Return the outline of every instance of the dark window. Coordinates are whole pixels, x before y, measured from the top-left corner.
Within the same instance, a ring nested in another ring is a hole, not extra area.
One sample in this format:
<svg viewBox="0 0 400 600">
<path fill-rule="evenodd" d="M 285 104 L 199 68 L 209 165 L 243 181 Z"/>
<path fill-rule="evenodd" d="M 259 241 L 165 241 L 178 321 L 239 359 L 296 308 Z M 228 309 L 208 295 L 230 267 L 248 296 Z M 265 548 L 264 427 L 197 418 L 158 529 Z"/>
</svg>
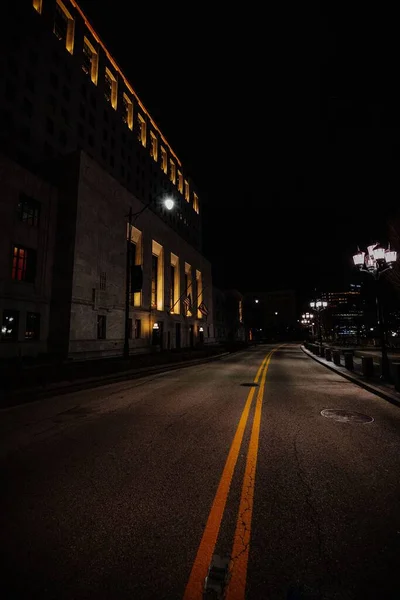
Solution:
<svg viewBox="0 0 400 600">
<path fill-rule="evenodd" d="M 46 141 L 44 145 L 44 149 L 46 156 L 50 156 L 49 157 L 53 155 L 53 147 Z"/>
<path fill-rule="evenodd" d="M 78 134 L 82 139 L 84 136 L 84 128 L 82 123 L 78 123 Z"/>
<path fill-rule="evenodd" d="M 40 313 L 35 313 L 29 312 L 27 313 L 26 322 L 25 339 L 30 340 L 38 340 L 40 337 Z"/>
<path fill-rule="evenodd" d="M 80 115 L 84 120 L 86 116 L 86 112 L 85 107 L 83 103 L 81 103 L 80 106 Z"/>
<path fill-rule="evenodd" d="M 132 333 L 133 322 L 132 318 L 129 318 L 129 339 L 132 339 L 132 335 L 133 331 Z"/>
<path fill-rule="evenodd" d="M 88 141 L 89 145 L 93 147 L 94 145 L 94 139 L 92 135 L 89 135 L 88 137 Z"/>
<path fill-rule="evenodd" d="M 106 142 L 108 138 L 108 134 L 107 130 L 104 130 L 103 133 L 103 138 Z"/>
<path fill-rule="evenodd" d="M 29 283 L 33 283 L 36 275 L 36 252 L 35 250 L 17 246 L 14 246 L 13 250 L 12 273 L 12 280 L 24 281 Z"/>
<path fill-rule="evenodd" d="M 114 167 L 114 156 L 112 155 L 110 155 L 110 166 Z"/>
<path fill-rule="evenodd" d="M 87 91 L 87 89 L 85 84 L 84 82 L 81 86 L 81 92 L 84 97 L 86 97 Z"/>
<path fill-rule="evenodd" d="M 62 108 L 61 111 L 62 116 L 66 124 L 70 123 L 69 122 L 69 118 L 67 110 L 64 108 Z"/>
<path fill-rule="evenodd" d="M 59 54 L 55 49 L 52 54 L 52 58 L 53 58 L 55 64 L 58 66 L 60 62 L 60 56 Z"/>
<path fill-rule="evenodd" d="M 157 306 L 157 289 L 158 261 L 158 257 L 154 255 L 152 255 L 151 272 L 151 303 L 152 307 L 156 308 Z"/>
<path fill-rule="evenodd" d="M 28 89 L 32 92 L 34 92 L 34 81 L 32 76 L 28 74 L 26 80 L 26 85 L 27 89 Z"/>
<path fill-rule="evenodd" d="M 97 339 L 106 339 L 106 316 L 102 315 L 98 315 L 97 318 Z"/>
<path fill-rule="evenodd" d="M 14 310 L 4 310 L 3 313 L 1 333 L 1 341 L 17 341 L 18 339 L 19 312 Z"/>
<path fill-rule="evenodd" d="M 104 110 L 104 121 L 107 122 L 109 121 L 109 115 L 107 110 Z"/>
<path fill-rule="evenodd" d="M 89 124 L 93 127 L 95 127 L 95 118 L 93 114 L 91 113 L 89 116 Z"/>
<path fill-rule="evenodd" d="M 68 24 L 68 19 L 66 15 L 57 2 L 56 6 L 54 22 L 54 33 L 59 40 L 66 40 L 67 36 Z"/>
<path fill-rule="evenodd" d="M 137 339 L 141 338 L 141 321 L 140 319 L 136 319 L 135 322 L 135 339 Z"/>
<path fill-rule="evenodd" d="M 40 203 L 32 198 L 29 197 L 21 193 L 20 198 L 18 205 L 18 214 L 19 220 L 33 226 L 38 226 L 40 214 Z"/>
<path fill-rule="evenodd" d="M 23 107 L 24 112 L 30 117 L 32 116 L 33 111 L 33 107 L 31 102 L 26 98 L 24 98 Z"/>
<path fill-rule="evenodd" d="M 114 149 L 115 147 L 115 138 L 111 137 L 111 148 Z"/>
<path fill-rule="evenodd" d="M 70 91 L 64 84 L 63 88 L 63 92 L 62 92 L 65 99 L 68 100 L 70 99 Z"/>
<path fill-rule="evenodd" d="M 59 85 L 58 79 L 58 75 L 53 72 L 51 72 L 50 75 L 50 82 L 52 86 L 56 89 L 58 89 L 58 83 Z"/>
<path fill-rule="evenodd" d="M 105 161 L 107 158 L 107 154 L 106 149 L 103 145 L 101 152 L 102 157 Z"/>
<path fill-rule="evenodd" d="M 61 131 L 60 134 L 59 139 L 62 146 L 65 146 L 67 142 L 67 138 L 66 133 L 65 131 Z"/>
<path fill-rule="evenodd" d="M 29 143 L 30 141 L 30 129 L 26 127 L 25 127 L 21 129 L 21 138 L 25 143 Z"/>
<path fill-rule="evenodd" d="M 100 275 L 100 290 L 106 290 L 106 272 L 101 272 Z"/>
<path fill-rule="evenodd" d="M 53 134 L 54 132 L 54 124 L 53 120 L 48 117 L 47 116 L 46 123 L 46 129 L 48 133 Z"/>
</svg>

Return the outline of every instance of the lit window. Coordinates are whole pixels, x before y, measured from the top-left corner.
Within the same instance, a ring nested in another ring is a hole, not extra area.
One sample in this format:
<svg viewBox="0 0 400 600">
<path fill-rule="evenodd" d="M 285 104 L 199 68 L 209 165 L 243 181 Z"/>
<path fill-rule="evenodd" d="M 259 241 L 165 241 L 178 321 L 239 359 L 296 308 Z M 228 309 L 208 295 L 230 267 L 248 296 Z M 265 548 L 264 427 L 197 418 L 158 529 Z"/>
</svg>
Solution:
<svg viewBox="0 0 400 600">
<path fill-rule="evenodd" d="M 158 143 L 156 135 L 151 131 L 150 132 L 150 142 L 151 146 L 150 151 L 152 157 L 157 163 L 158 155 Z"/>
<path fill-rule="evenodd" d="M 19 220 L 32 226 L 37 227 L 39 223 L 40 211 L 40 203 L 37 201 L 21 193 L 20 199 L 18 205 L 18 214 Z"/>
<path fill-rule="evenodd" d="M 180 305 L 179 301 L 180 297 L 180 288 L 179 265 L 179 259 L 177 255 L 171 253 L 170 276 L 170 313 L 175 314 L 179 314 L 180 310 Z"/>
<path fill-rule="evenodd" d="M 28 312 L 26 318 L 25 340 L 39 340 L 40 336 L 40 313 L 36 313 Z"/>
<path fill-rule="evenodd" d="M 193 208 L 198 215 L 199 213 L 199 202 L 197 194 L 194 193 L 193 196 Z"/>
<path fill-rule="evenodd" d="M 202 275 L 200 271 L 196 270 L 196 284 L 197 290 L 196 288 L 197 300 L 197 318 L 200 319 L 204 316 L 199 307 L 202 308 L 203 296 L 203 290 Z"/>
<path fill-rule="evenodd" d="M 161 152 L 161 168 L 164 173 L 167 174 L 167 152 L 163 146 L 160 146 Z"/>
<path fill-rule="evenodd" d="M 142 232 L 135 227 L 127 223 L 127 238 L 131 243 L 131 250 L 130 255 L 132 268 L 131 275 L 131 304 L 136 307 L 142 306 L 142 287 L 143 283 L 142 258 L 143 251 L 142 250 Z"/>
<path fill-rule="evenodd" d="M 141 144 L 145 147 L 146 147 L 146 141 L 147 135 L 146 126 L 146 122 L 142 115 L 138 113 L 138 139 Z"/>
<path fill-rule="evenodd" d="M 153 308 L 162 311 L 164 307 L 163 303 L 164 293 L 164 275 L 163 252 L 163 247 L 157 242 L 153 240 L 152 245 L 151 279 L 151 304 Z"/>
<path fill-rule="evenodd" d="M 1 336 L 0 337 L 1 341 L 18 341 L 19 312 L 14 310 L 9 310 L 5 309 L 3 313 L 1 332 Z"/>
<path fill-rule="evenodd" d="M 33 6 L 38 13 L 41 14 L 42 12 L 42 0 L 33 0 Z"/>
<path fill-rule="evenodd" d="M 175 185 L 176 183 L 176 167 L 174 162 L 170 159 L 170 178 L 171 182 Z"/>
<path fill-rule="evenodd" d="M 133 130 L 133 104 L 129 97 L 124 93 L 123 96 L 123 105 L 124 109 L 123 114 L 123 121 L 128 125 L 129 129 Z"/>
<path fill-rule="evenodd" d="M 185 199 L 188 203 L 190 200 L 190 191 L 189 184 L 187 180 L 185 180 Z"/>
<path fill-rule="evenodd" d="M 193 297 L 192 282 L 192 274 L 191 265 L 185 262 L 185 270 L 184 291 L 183 298 L 184 314 L 187 316 L 192 316 L 192 301 Z"/>
<path fill-rule="evenodd" d="M 97 85 L 98 77 L 98 54 L 93 46 L 86 37 L 84 37 L 83 58 L 82 68 L 85 73 L 89 76 L 94 84 Z"/>
<path fill-rule="evenodd" d="M 106 67 L 105 76 L 105 83 L 104 92 L 106 100 L 111 103 L 112 106 L 115 110 L 117 107 L 117 81 L 115 77 L 110 70 Z"/>
<path fill-rule="evenodd" d="M 36 274 L 36 251 L 34 250 L 15 246 L 13 250 L 12 273 L 12 280 L 24 281 L 30 283 L 34 282 Z"/>
<path fill-rule="evenodd" d="M 182 173 L 178 170 L 178 189 L 180 193 L 183 193 L 183 177 Z"/>
<path fill-rule="evenodd" d="M 57 0 L 55 9 L 54 26 L 53 31 L 57 38 L 65 43 L 67 49 L 72 55 L 74 46 L 74 20 L 72 16 L 64 5 L 61 0 Z"/>
</svg>

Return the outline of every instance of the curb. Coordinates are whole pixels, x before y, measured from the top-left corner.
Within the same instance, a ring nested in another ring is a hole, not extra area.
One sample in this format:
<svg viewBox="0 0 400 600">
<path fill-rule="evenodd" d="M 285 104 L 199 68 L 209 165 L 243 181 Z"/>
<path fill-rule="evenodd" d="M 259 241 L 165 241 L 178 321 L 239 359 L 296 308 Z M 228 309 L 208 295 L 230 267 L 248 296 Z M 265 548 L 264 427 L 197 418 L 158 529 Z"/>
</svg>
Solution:
<svg viewBox="0 0 400 600">
<path fill-rule="evenodd" d="M 129 380 L 130 379 L 138 379 L 145 376 L 154 374 L 154 375 L 183 368 L 218 360 L 232 354 L 231 352 L 224 352 L 224 353 L 202 358 L 179 362 L 169 363 L 125 371 L 102 376 L 83 379 L 63 385 L 56 385 L 45 388 L 37 388 L 22 390 L 18 390 L 7 395 L 4 402 L 0 401 L 0 410 L 32 402 L 49 397 L 54 396 L 62 395 L 74 392 Z"/>
<path fill-rule="evenodd" d="M 360 378 L 356 375 L 344 372 L 329 364 L 326 360 L 316 356 L 309 351 L 302 345 L 300 347 L 305 354 L 320 364 L 326 367 L 335 373 L 342 376 L 344 378 L 368 391 L 384 399 L 394 405 L 400 407 L 400 397 L 389 391 L 384 391 L 379 387 Z"/>
</svg>

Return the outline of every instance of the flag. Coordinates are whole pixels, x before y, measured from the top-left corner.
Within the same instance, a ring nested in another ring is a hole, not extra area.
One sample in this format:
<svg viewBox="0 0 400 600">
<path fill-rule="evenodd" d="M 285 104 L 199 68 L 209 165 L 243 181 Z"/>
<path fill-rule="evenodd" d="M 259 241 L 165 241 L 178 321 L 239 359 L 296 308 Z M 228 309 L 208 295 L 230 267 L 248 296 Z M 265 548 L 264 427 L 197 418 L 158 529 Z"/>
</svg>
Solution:
<svg viewBox="0 0 400 600">
<path fill-rule="evenodd" d="M 191 295 L 189 294 L 183 299 L 183 303 L 185 307 L 186 312 L 192 311 L 191 310 Z"/>
<path fill-rule="evenodd" d="M 207 316 L 209 313 L 209 311 L 204 302 L 202 301 L 198 307 L 198 309 L 203 315 Z"/>
</svg>

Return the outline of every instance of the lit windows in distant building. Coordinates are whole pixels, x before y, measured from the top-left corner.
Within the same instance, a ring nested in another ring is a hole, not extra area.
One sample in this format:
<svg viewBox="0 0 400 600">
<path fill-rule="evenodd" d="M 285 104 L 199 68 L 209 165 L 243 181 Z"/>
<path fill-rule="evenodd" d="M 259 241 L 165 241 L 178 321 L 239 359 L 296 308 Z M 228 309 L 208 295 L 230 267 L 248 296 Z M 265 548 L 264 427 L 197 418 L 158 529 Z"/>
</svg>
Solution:
<svg viewBox="0 0 400 600">
<path fill-rule="evenodd" d="M 167 160 L 167 153 L 166 149 L 162 146 L 160 146 L 161 154 L 161 168 L 164 173 L 167 174 L 168 163 Z"/>
<path fill-rule="evenodd" d="M 73 55 L 74 41 L 74 19 L 61 0 L 57 0 L 55 8 L 54 23 L 53 32 L 59 40 L 64 42 L 67 50 Z"/>
<path fill-rule="evenodd" d="M 42 0 L 33 0 L 33 6 L 36 11 L 40 14 L 42 13 Z"/>
<path fill-rule="evenodd" d="M 190 191 L 189 184 L 187 180 L 185 180 L 185 199 L 188 203 L 190 200 Z"/>
<path fill-rule="evenodd" d="M 194 193 L 193 196 L 193 208 L 198 215 L 199 213 L 199 202 L 197 194 Z"/>
<path fill-rule="evenodd" d="M 137 114 L 138 132 L 138 139 L 141 144 L 145 147 L 146 147 L 147 139 L 146 140 L 147 136 L 146 121 L 145 120 L 140 113 Z"/>
<path fill-rule="evenodd" d="M 26 248 L 19 246 L 14 246 L 13 250 L 12 271 L 12 280 L 23 281 L 29 283 L 34 283 L 36 275 L 36 251 L 32 249 Z"/>
<path fill-rule="evenodd" d="M 19 311 L 5 309 L 3 312 L 1 332 L 1 341 L 18 341 Z"/>
<path fill-rule="evenodd" d="M 98 54 L 93 46 L 86 37 L 84 37 L 83 56 L 82 70 L 90 77 L 92 82 L 97 86 L 98 76 Z"/>
<path fill-rule="evenodd" d="M 18 205 L 18 216 L 19 220 L 32 226 L 37 227 L 39 223 L 40 213 L 40 203 L 22 193 Z"/>
<path fill-rule="evenodd" d="M 156 136 L 151 130 L 150 132 L 150 152 L 153 159 L 157 162 L 158 158 L 158 141 Z"/>
<path fill-rule="evenodd" d="M 171 182 L 175 185 L 176 183 L 176 166 L 174 162 L 170 159 L 170 178 Z"/>
<path fill-rule="evenodd" d="M 182 173 L 178 170 L 178 191 L 183 194 L 183 177 Z"/>
<path fill-rule="evenodd" d="M 123 121 L 126 123 L 130 130 L 134 129 L 133 128 L 133 104 L 129 97 L 128 98 L 127 94 L 123 93 Z"/>
<path fill-rule="evenodd" d="M 111 106 L 115 109 L 117 108 L 117 82 L 116 78 L 110 70 L 106 66 L 105 75 L 105 79 L 104 92 L 106 100 L 110 102 Z"/>
</svg>

